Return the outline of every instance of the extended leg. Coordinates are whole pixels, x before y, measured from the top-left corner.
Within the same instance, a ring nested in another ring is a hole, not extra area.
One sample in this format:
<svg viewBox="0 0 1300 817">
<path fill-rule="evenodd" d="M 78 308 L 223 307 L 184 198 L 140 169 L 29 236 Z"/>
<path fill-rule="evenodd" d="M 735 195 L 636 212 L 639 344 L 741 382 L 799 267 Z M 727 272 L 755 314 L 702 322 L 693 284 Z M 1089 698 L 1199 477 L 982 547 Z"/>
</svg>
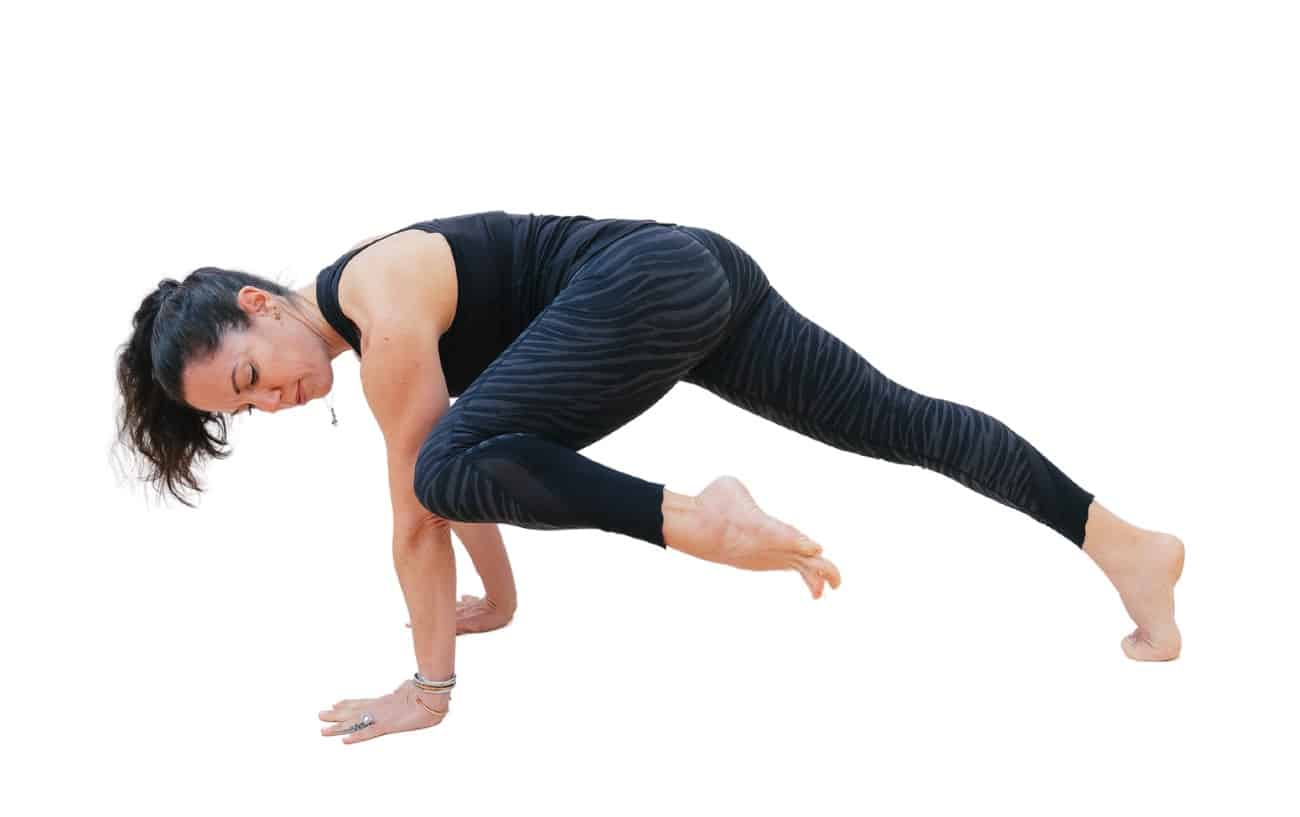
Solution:
<svg viewBox="0 0 1300 817">
<path fill-rule="evenodd" d="M 1081 546 L 1092 494 L 1082 489 L 1026 440 L 998 419 L 969 406 L 920 394 L 889 379 L 848 345 L 795 310 L 775 289 L 769 289 L 746 322 L 685 378 L 750 411 L 834 447 L 891 462 L 922 467 L 946 475 L 969 488 L 1028 515 Z"/>
<path fill-rule="evenodd" d="M 1095 501 L 1094 495 L 1077 485 L 1035 447 L 996 418 L 969 406 L 920 394 L 889 379 L 845 343 L 795 310 L 771 285 L 751 257 L 734 244 L 710 231 L 694 231 L 722 260 L 733 281 L 737 302 L 746 304 L 724 341 L 685 378 L 756 414 L 835 447 L 892 462 L 918 466 L 941 473 L 1054 529 L 1089 555 L 1113 583 L 1138 628 L 1123 641 L 1124 653 L 1138 660 L 1165 660 L 1178 656 L 1182 640 L 1173 617 L 1173 588 L 1183 569 L 1183 544 L 1175 535 L 1133 527 Z"/>
</svg>

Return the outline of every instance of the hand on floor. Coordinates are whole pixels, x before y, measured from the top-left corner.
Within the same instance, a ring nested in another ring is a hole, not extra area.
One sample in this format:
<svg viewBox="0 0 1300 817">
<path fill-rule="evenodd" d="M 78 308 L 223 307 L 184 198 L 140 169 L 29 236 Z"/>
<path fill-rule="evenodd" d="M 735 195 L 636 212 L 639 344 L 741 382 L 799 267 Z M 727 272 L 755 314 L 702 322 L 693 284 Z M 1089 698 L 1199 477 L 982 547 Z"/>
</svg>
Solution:
<svg viewBox="0 0 1300 817">
<path fill-rule="evenodd" d="M 456 607 L 457 623 L 456 634 L 487 632 L 504 627 L 512 620 L 515 608 L 502 606 L 492 599 L 463 594 Z M 410 629 L 411 624 L 407 622 L 405 626 Z"/>
<path fill-rule="evenodd" d="M 317 713 L 320 720 L 331 723 L 320 731 L 323 736 L 347 735 L 342 742 L 347 745 L 391 733 L 425 728 L 436 725 L 444 719 L 449 705 L 449 696 L 422 692 L 408 679 L 389 695 L 368 699 L 345 699 L 335 703 L 330 709 Z M 352 727 L 366 722 L 370 723 L 357 730 Z"/>
</svg>

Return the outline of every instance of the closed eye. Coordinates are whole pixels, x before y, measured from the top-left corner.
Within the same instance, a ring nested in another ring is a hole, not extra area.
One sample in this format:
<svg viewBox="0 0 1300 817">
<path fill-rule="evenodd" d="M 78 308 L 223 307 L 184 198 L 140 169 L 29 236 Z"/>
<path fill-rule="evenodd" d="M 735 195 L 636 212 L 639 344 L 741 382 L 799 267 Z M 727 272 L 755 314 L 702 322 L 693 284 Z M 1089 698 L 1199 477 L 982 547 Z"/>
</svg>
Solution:
<svg viewBox="0 0 1300 817">
<path fill-rule="evenodd" d="M 250 388 L 257 383 L 258 379 L 257 371 L 254 365 L 250 361 L 249 365 L 251 374 L 250 375 L 250 380 L 248 386 Z M 254 408 L 253 404 L 248 404 L 242 408 L 247 408 L 247 411 L 250 416 Z"/>
</svg>

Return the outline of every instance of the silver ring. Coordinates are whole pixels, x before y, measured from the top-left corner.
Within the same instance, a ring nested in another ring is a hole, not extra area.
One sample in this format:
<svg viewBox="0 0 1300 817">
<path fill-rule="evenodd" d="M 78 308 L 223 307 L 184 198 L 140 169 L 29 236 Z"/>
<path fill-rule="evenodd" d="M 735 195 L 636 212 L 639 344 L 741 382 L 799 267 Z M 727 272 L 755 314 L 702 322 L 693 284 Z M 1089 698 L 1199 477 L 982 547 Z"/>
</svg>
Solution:
<svg viewBox="0 0 1300 817">
<path fill-rule="evenodd" d="M 345 733 L 354 733 L 370 726 L 374 723 L 374 717 L 369 713 L 364 713 L 358 722 L 351 725 L 344 730 Z"/>
</svg>

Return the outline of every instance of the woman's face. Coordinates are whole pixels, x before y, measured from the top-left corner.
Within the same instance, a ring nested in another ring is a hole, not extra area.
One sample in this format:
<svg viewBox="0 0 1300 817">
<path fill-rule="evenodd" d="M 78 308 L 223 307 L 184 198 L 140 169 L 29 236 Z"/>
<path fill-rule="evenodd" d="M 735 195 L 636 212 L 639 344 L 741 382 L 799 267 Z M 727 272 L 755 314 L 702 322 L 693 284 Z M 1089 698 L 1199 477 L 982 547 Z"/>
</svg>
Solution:
<svg viewBox="0 0 1300 817">
<path fill-rule="evenodd" d="M 301 313 L 284 299 L 252 286 L 244 286 L 237 295 L 239 305 L 249 316 L 252 325 L 245 331 L 226 331 L 218 350 L 206 360 L 189 362 L 182 375 L 185 402 L 198 410 L 231 414 L 251 408 L 265 412 L 273 412 L 297 406 L 328 393 L 332 387 L 333 374 L 330 355 L 325 341 L 306 324 Z"/>
</svg>

